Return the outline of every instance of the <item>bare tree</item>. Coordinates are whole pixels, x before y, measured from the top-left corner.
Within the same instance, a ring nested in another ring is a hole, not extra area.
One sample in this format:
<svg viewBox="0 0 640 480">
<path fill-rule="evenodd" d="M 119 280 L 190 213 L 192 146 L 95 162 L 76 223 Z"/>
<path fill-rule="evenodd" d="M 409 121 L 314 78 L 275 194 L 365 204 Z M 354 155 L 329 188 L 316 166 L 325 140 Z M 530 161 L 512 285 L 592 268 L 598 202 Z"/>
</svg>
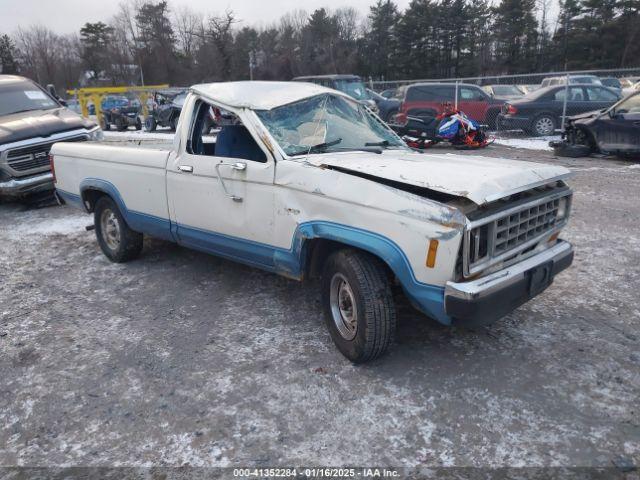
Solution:
<svg viewBox="0 0 640 480">
<path fill-rule="evenodd" d="M 204 18 L 201 13 L 197 13 L 188 7 L 183 7 L 175 12 L 174 16 L 175 30 L 177 35 L 178 45 L 179 49 L 185 57 L 192 57 L 196 47 L 197 43 L 203 34 L 204 25 Z"/>
</svg>

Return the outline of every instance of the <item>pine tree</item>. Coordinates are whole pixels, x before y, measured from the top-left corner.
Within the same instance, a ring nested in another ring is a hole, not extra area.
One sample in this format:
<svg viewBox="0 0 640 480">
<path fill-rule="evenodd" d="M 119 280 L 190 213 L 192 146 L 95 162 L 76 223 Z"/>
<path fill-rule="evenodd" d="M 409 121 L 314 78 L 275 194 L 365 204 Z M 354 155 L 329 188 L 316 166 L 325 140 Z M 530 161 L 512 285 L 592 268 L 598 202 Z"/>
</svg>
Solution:
<svg viewBox="0 0 640 480">
<path fill-rule="evenodd" d="M 110 45 L 114 29 L 101 21 L 96 23 L 87 23 L 80 29 L 80 40 L 82 47 L 81 56 L 86 66 L 94 78 L 98 77 L 100 73 L 108 69 L 109 65 L 109 54 L 108 49 Z"/>
<path fill-rule="evenodd" d="M 399 53 L 397 50 L 396 31 L 399 19 L 399 14 L 396 5 L 390 0 L 377 0 L 376 4 L 372 5 L 368 16 L 369 28 L 365 40 L 365 56 L 366 62 L 369 68 L 369 73 L 375 78 L 388 79 L 394 76 L 396 65 L 396 59 Z"/>
<path fill-rule="evenodd" d="M 19 73 L 18 64 L 16 59 L 17 55 L 17 51 L 14 43 L 8 35 L 5 34 L 0 37 L 0 73 L 7 74 L 15 74 Z"/>
<path fill-rule="evenodd" d="M 493 25 L 496 42 L 496 63 L 502 73 L 510 73 L 529 72 L 535 69 L 535 60 L 538 31 L 535 15 L 535 0 L 502 0 L 494 10 L 495 16 Z"/>
</svg>

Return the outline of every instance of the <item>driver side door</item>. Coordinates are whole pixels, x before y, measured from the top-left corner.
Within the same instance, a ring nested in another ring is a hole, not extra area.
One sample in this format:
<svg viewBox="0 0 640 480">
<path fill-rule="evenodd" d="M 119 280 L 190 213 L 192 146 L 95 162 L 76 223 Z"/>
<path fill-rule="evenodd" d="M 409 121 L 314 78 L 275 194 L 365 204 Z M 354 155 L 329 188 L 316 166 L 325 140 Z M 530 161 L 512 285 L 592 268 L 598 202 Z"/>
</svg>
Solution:
<svg viewBox="0 0 640 480">
<path fill-rule="evenodd" d="M 274 217 L 274 183 L 275 162 L 269 151 L 241 124 L 228 127 L 235 127 L 225 133 L 225 125 L 216 138 L 202 134 L 202 122 L 209 111 L 210 104 L 194 96 L 186 107 L 194 112 L 187 132 L 181 131 L 182 139 L 178 155 L 172 159 L 167 167 L 167 185 L 172 216 L 175 220 L 175 236 L 180 244 L 239 261 L 269 269 L 273 267 Z"/>
</svg>

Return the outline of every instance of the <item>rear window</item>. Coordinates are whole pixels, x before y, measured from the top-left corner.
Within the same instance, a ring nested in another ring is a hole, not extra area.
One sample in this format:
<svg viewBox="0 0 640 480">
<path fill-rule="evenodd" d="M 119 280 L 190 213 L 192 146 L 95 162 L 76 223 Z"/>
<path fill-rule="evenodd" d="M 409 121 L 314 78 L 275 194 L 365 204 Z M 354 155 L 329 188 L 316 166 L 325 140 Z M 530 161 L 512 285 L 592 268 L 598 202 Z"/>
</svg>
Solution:
<svg viewBox="0 0 640 480">
<path fill-rule="evenodd" d="M 438 85 L 431 86 L 423 85 L 420 86 L 413 86 L 408 88 L 406 96 L 406 101 L 419 101 L 424 102 L 435 101 L 439 102 L 446 101 L 454 101 L 454 86 Z"/>
</svg>

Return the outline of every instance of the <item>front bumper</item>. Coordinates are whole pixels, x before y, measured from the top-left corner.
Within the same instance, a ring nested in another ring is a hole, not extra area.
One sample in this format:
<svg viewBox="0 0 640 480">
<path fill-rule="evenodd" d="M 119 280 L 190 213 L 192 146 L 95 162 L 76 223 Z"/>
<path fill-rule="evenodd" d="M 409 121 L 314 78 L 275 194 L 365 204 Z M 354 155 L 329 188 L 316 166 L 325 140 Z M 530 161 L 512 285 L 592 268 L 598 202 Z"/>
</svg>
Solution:
<svg viewBox="0 0 640 480">
<path fill-rule="evenodd" d="M 18 197 L 42 191 L 54 189 L 53 176 L 51 172 L 46 172 L 44 173 L 22 178 L 14 178 L 0 182 L 0 196 L 11 197 Z"/>
<path fill-rule="evenodd" d="M 466 282 L 447 282 L 444 294 L 444 305 L 446 314 L 452 318 L 452 325 L 477 325 L 490 323 L 504 316 L 545 290 L 552 283 L 554 276 L 570 266 L 573 260 L 574 252 L 570 243 L 560 240 L 556 245 L 530 258 L 499 271 L 478 279 Z"/>
</svg>

